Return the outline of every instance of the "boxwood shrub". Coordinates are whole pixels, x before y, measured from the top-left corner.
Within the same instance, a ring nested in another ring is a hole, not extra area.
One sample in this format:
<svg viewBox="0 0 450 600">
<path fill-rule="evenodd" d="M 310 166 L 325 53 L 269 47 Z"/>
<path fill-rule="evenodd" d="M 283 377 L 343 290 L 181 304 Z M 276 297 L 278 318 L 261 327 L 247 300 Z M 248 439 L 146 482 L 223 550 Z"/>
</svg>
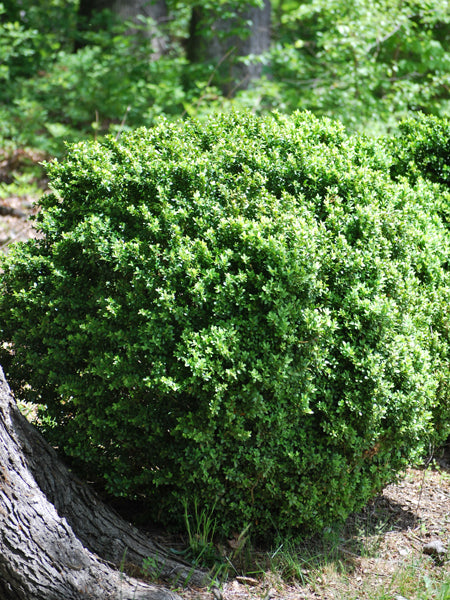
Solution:
<svg viewBox="0 0 450 600">
<path fill-rule="evenodd" d="M 421 114 L 419 113 L 414 118 L 410 118 L 399 124 L 399 134 L 388 141 L 393 157 L 391 173 L 394 178 L 405 176 L 413 183 L 420 177 L 445 186 L 450 187 L 450 119 Z"/>
<path fill-rule="evenodd" d="M 43 407 L 42 422 L 49 439 L 96 477 L 115 495 L 145 500 L 151 515 L 162 523 L 179 525 L 183 519 L 183 502 L 194 502 L 216 514 L 218 528 L 227 535 L 248 525 L 254 536 L 318 529 L 344 518 L 367 501 L 431 444 L 444 439 L 449 433 L 448 362 L 449 240 L 439 216 L 433 210 L 436 190 L 422 181 L 414 187 L 390 179 L 388 168 L 374 167 L 377 148 L 361 138 L 348 137 L 340 125 L 308 115 L 254 117 L 248 113 L 213 117 L 206 125 L 193 121 L 161 124 L 101 142 L 72 145 L 65 160 L 47 165 L 53 193 L 42 198 L 37 222 L 40 238 L 15 246 L 3 262 L 0 295 L 1 359 L 14 390 Z"/>
<path fill-rule="evenodd" d="M 419 113 L 414 117 L 406 120 L 399 124 L 399 133 L 394 137 L 385 139 L 385 146 L 390 162 L 390 175 L 395 181 L 405 177 L 413 186 L 422 178 L 439 187 L 436 197 L 436 201 L 432 209 L 437 212 L 446 225 L 450 229 L 450 119 L 437 117 Z"/>
</svg>

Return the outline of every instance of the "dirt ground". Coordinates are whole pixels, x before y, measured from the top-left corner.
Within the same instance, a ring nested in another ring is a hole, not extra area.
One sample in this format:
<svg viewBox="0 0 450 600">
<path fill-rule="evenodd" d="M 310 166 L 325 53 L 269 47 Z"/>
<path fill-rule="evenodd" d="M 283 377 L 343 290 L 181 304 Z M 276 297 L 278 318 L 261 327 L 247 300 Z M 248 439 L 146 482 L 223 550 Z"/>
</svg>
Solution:
<svg viewBox="0 0 450 600">
<path fill-rule="evenodd" d="M 23 241 L 35 235 L 32 223 L 28 216 L 34 212 L 33 207 L 33 198 L 23 198 L 13 197 L 5 200 L 0 199 L 0 252 L 7 252 L 11 244 L 17 241 Z"/>
<path fill-rule="evenodd" d="M 303 580 L 290 583 L 282 580 L 280 576 L 268 570 L 263 576 L 235 578 L 225 583 L 220 590 L 181 590 L 180 595 L 187 600 L 260 600 L 331 600 L 384 598 L 395 600 L 411 600 L 424 597 L 421 593 L 425 592 L 427 600 L 437 597 L 432 589 L 436 582 L 448 580 L 450 569 L 448 549 L 450 545 L 450 463 L 443 460 L 428 469 L 409 469 L 404 479 L 394 485 L 389 485 L 365 510 L 350 518 L 338 544 L 332 552 L 321 547 L 314 548 L 314 540 L 298 550 L 298 561 L 305 560 Z M 423 550 L 427 543 L 439 540 L 448 553 L 441 558 L 427 555 Z M 450 588 L 447 594 L 441 600 L 450 600 Z M 427 584 L 430 589 L 427 595 Z"/>
</svg>

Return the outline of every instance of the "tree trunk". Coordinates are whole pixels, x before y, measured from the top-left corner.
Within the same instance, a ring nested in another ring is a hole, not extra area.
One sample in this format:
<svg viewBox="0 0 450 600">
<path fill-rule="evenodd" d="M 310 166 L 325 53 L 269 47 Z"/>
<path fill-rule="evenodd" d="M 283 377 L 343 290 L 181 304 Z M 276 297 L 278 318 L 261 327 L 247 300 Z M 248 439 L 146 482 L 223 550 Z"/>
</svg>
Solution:
<svg viewBox="0 0 450 600">
<path fill-rule="evenodd" d="M 165 38 L 158 29 L 158 25 L 165 22 L 168 18 L 168 12 L 166 0 L 80 0 L 78 14 L 81 19 L 83 29 L 90 22 L 94 14 L 103 10 L 108 9 L 113 13 L 122 21 L 129 20 L 139 25 L 139 17 L 149 18 L 155 23 L 150 23 L 145 31 L 141 32 L 152 41 L 152 46 L 154 53 L 153 58 L 157 58 L 166 52 L 166 42 Z M 134 34 L 137 30 L 131 29 L 128 34 Z"/>
<path fill-rule="evenodd" d="M 191 582 L 196 585 L 205 585 L 208 581 L 205 573 L 195 570 L 188 564 L 171 557 L 169 552 L 150 539 L 100 502 L 88 486 L 77 480 L 60 461 L 56 453 L 23 416 L 15 403 L 0 367 L 0 599 L 5 600 L 79 600 L 83 598 L 91 600 L 177 600 L 180 596 L 162 586 L 147 584 L 124 574 L 121 564 L 132 563 L 138 571 L 146 557 L 152 559 L 152 566 L 161 581 Z"/>
<path fill-rule="evenodd" d="M 259 57 L 270 48 L 271 1 L 264 0 L 263 8 L 250 6 L 237 12 L 233 18 L 225 18 L 214 18 L 211 13 L 198 6 L 192 10 L 189 39 L 187 47 L 188 59 L 192 62 L 212 62 L 216 68 L 216 77 L 224 93 L 230 96 L 239 89 L 246 89 L 252 81 L 261 77 L 262 71 L 262 63 L 257 60 L 250 59 L 244 62 L 240 59 L 244 57 Z M 239 29 L 242 33 L 236 34 L 231 32 Z"/>
</svg>

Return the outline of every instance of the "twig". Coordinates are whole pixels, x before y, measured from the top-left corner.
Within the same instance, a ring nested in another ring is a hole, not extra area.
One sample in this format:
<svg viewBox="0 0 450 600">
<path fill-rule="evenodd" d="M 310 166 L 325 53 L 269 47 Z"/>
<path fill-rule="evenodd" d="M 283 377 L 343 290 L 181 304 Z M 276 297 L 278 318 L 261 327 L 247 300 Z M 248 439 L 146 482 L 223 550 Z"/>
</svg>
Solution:
<svg viewBox="0 0 450 600">
<path fill-rule="evenodd" d="M 115 140 L 117 141 L 119 138 L 123 130 L 127 117 L 128 114 L 131 108 L 131 105 L 128 105 L 125 112 L 124 116 L 119 126 L 119 129 L 116 135 Z"/>
<path fill-rule="evenodd" d="M 418 514 L 424 486 L 425 478 L 427 470 L 433 459 L 433 452 L 430 452 L 430 455 L 428 459 L 425 464 L 422 479 L 420 486 L 419 495 L 416 508 L 416 513 Z"/>
</svg>

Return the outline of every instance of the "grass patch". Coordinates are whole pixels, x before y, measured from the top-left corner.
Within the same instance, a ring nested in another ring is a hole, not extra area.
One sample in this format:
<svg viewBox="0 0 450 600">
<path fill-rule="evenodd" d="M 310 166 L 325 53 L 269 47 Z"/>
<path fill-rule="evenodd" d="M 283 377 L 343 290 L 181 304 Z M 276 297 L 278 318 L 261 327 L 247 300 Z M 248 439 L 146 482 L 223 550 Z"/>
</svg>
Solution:
<svg viewBox="0 0 450 600">
<path fill-rule="evenodd" d="M 204 527 L 209 522 L 206 514 L 202 515 L 201 504 L 197 503 L 198 526 L 194 529 L 191 517 L 191 536 L 196 540 L 207 531 L 210 549 L 214 546 L 219 562 L 215 563 L 218 586 L 224 600 L 246 599 L 251 600 L 268 600 L 273 597 L 288 600 L 432 600 L 450 600 L 450 572 L 449 553 L 439 563 L 423 553 L 423 546 L 433 538 L 440 538 L 446 546 L 450 537 L 450 474 L 444 458 L 431 463 L 427 469 L 410 468 L 403 479 L 389 486 L 363 510 L 351 516 L 342 528 L 327 528 L 320 536 L 302 540 L 294 540 L 280 537 L 270 550 L 252 546 L 250 532 L 246 531 L 225 543 L 218 544 L 210 537 L 213 527 Z M 177 590 L 182 598 L 204 600 L 211 598 L 211 590 Z"/>
</svg>

